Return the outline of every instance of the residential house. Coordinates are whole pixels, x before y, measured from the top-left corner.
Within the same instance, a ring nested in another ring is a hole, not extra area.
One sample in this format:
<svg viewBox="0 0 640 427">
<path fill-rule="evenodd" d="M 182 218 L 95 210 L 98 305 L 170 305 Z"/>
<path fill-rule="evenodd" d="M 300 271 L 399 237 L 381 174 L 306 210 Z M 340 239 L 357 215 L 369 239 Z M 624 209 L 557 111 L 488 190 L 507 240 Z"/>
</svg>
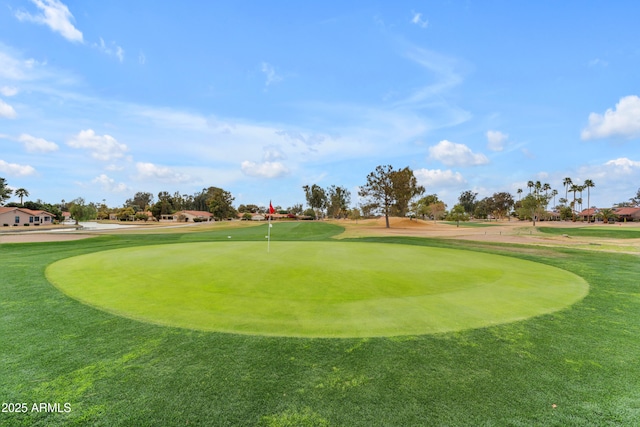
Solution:
<svg viewBox="0 0 640 427">
<path fill-rule="evenodd" d="M 597 214 L 599 213 L 600 209 L 596 208 L 588 208 L 590 209 L 585 209 L 581 211 L 578 215 L 578 219 L 584 221 L 596 221 L 597 219 Z"/>
<path fill-rule="evenodd" d="M 16 207 L 0 207 L 0 225 L 5 227 L 10 226 L 30 226 L 49 225 L 53 224 L 55 216 L 52 214 L 43 210 L 34 210 Z"/>
<path fill-rule="evenodd" d="M 629 221 L 640 221 L 640 207 L 621 207 L 623 208 L 618 208 L 613 211 L 618 215 L 618 221 L 628 222 Z"/>
<path fill-rule="evenodd" d="M 173 214 L 169 214 L 161 215 L 161 221 L 186 222 L 198 222 L 213 221 L 214 219 L 212 213 L 205 211 L 183 210 Z"/>
</svg>

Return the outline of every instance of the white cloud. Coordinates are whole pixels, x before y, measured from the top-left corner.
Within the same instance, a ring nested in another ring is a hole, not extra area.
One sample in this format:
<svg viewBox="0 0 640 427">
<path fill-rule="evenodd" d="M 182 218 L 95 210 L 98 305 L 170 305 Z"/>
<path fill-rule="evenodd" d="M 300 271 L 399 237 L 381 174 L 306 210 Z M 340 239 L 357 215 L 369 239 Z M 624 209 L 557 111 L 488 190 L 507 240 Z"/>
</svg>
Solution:
<svg viewBox="0 0 640 427">
<path fill-rule="evenodd" d="M 143 180 L 154 180 L 173 183 L 181 183 L 190 181 L 191 177 L 188 175 L 180 173 L 168 167 L 160 166 L 147 162 L 136 162 L 136 168 L 138 172 L 138 179 Z"/>
<path fill-rule="evenodd" d="M 627 158 L 618 158 L 618 159 L 607 161 L 604 166 L 614 167 L 617 171 L 626 174 L 633 173 L 635 168 L 640 170 L 640 161 L 634 161 Z"/>
<path fill-rule="evenodd" d="M 479 154 L 473 153 L 471 149 L 465 145 L 452 142 L 446 140 L 442 140 L 437 145 L 429 147 L 430 158 L 434 159 L 439 161 L 447 166 L 472 166 L 485 164 L 489 162 L 488 158 L 483 154 Z"/>
<path fill-rule="evenodd" d="M 589 67 L 595 67 L 597 66 L 606 67 L 608 66 L 608 62 L 600 59 L 599 58 L 595 58 L 595 59 L 589 61 L 588 64 Z"/>
<path fill-rule="evenodd" d="M 277 74 L 273 66 L 266 62 L 262 62 L 261 66 L 261 70 L 266 76 L 266 81 L 264 85 L 269 86 L 272 84 L 277 83 L 283 80 L 281 76 Z"/>
<path fill-rule="evenodd" d="M 19 53 L 5 45 L 0 42 L 0 79 L 5 79 L 11 81 L 23 81 L 36 80 L 45 77 L 52 77 L 43 67 L 47 63 L 38 61 L 32 58 L 28 59 L 21 58 Z M 12 87 L 4 86 L 1 93 L 6 96 L 12 96 L 17 93 L 17 89 Z M 68 80 L 68 74 L 63 77 Z"/>
<path fill-rule="evenodd" d="M 589 114 L 589 125 L 581 132 L 581 139 L 586 140 L 612 137 L 635 138 L 640 137 L 640 97 L 633 95 L 622 97 L 616 105 L 615 110 L 607 109 L 603 115 L 595 113 Z"/>
<path fill-rule="evenodd" d="M 123 157 L 128 148 L 125 144 L 118 143 L 116 139 L 109 135 L 98 136 L 92 129 L 82 131 L 75 137 L 67 142 L 68 145 L 73 148 L 86 149 L 91 151 L 91 156 L 99 160 L 108 161 Z"/>
<path fill-rule="evenodd" d="M 422 28 L 427 28 L 429 24 L 428 20 L 422 18 L 422 13 L 412 12 L 413 16 L 411 20 L 412 23 L 417 25 Z"/>
<path fill-rule="evenodd" d="M 419 184 L 428 188 L 435 187 L 440 187 L 455 186 L 466 183 L 466 181 L 462 175 L 458 172 L 454 172 L 450 170 L 445 170 L 435 169 L 431 170 L 422 168 L 414 171 L 414 174 Z"/>
<path fill-rule="evenodd" d="M 244 174 L 252 177 L 275 178 L 287 175 L 290 171 L 280 162 L 265 161 L 261 163 L 257 163 L 249 161 L 243 161 L 241 165 L 241 169 Z"/>
<path fill-rule="evenodd" d="M 17 117 L 17 114 L 14 108 L 0 99 L 0 118 L 4 118 L 13 119 Z"/>
<path fill-rule="evenodd" d="M 25 148 L 28 152 L 40 152 L 42 153 L 55 151 L 59 149 L 58 145 L 53 142 L 48 141 L 42 138 L 38 138 L 27 134 L 21 134 L 18 139 L 18 140 L 24 144 Z"/>
<path fill-rule="evenodd" d="M 72 23 L 73 17 L 66 5 L 57 0 L 30 0 L 43 12 L 34 16 L 27 12 L 18 11 L 15 16 L 21 21 L 30 21 L 39 24 L 47 25 L 52 30 L 60 34 L 69 41 L 76 42 L 83 42 L 83 35 Z"/>
<path fill-rule="evenodd" d="M 100 36 L 100 44 L 94 42 L 93 47 L 110 56 L 116 56 L 122 64 L 124 60 L 124 50 L 113 42 L 111 42 L 108 46 Z"/>
<path fill-rule="evenodd" d="M 90 181 L 95 184 L 101 184 L 103 191 L 114 192 L 124 192 L 130 189 L 123 183 L 116 183 L 115 180 L 109 177 L 105 174 L 102 174 Z"/>
<path fill-rule="evenodd" d="M 18 89 L 14 87 L 7 86 L 4 86 L 0 87 L 0 94 L 4 96 L 10 97 L 15 95 L 18 93 Z"/>
<path fill-rule="evenodd" d="M 34 174 L 36 171 L 32 166 L 26 165 L 21 165 L 13 163 L 9 163 L 5 161 L 0 159 L 0 172 L 5 173 L 11 176 L 26 176 Z"/>
<path fill-rule="evenodd" d="M 493 151 L 503 151 L 505 143 L 508 138 L 508 135 L 503 133 L 499 131 L 495 131 L 489 130 L 486 134 L 488 142 L 488 148 Z"/>
</svg>

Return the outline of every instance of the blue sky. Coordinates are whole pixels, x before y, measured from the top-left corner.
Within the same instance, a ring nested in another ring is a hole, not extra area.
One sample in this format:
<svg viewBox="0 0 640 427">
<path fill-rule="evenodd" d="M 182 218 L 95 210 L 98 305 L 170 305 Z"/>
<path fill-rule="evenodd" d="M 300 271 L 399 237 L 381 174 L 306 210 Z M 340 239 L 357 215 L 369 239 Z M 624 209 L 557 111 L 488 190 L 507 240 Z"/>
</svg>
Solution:
<svg viewBox="0 0 640 427">
<path fill-rule="evenodd" d="M 116 207 L 139 191 L 192 194 L 208 186 L 221 187 L 233 193 L 236 203 L 287 206 L 304 202 L 303 184 L 338 185 L 352 189 L 352 206 L 358 203 L 357 189 L 377 165 L 410 166 L 428 194 L 437 193 L 451 208 L 463 190 L 474 190 L 481 198 L 503 190 L 514 194 L 530 180 L 546 182 L 563 194 L 562 178 L 571 177 L 576 184 L 592 178 L 591 205 L 606 206 L 630 199 L 640 186 L 640 31 L 637 24 L 640 8 L 637 1 L 595 2 L 431 1 L 273 2 L 253 1 L 211 2 L 0 0 L 0 175 L 14 188 L 25 187 L 34 199 L 53 203 L 78 197 Z"/>
</svg>

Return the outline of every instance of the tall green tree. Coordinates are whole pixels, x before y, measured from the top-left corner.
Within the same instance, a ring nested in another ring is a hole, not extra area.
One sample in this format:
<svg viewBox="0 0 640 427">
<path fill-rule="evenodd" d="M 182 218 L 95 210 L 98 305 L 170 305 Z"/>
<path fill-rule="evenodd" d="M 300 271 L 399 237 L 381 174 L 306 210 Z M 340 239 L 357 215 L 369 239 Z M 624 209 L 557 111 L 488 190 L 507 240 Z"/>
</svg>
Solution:
<svg viewBox="0 0 640 427">
<path fill-rule="evenodd" d="M 366 205 L 370 206 L 375 209 L 381 210 L 385 217 L 386 228 L 390 228 L 389 222 L 389 218 L 393 204 L 396 202 L 396 196 L 394 190 L 394 184 L 392 178 L 394 170 L 391 165 L 379 166 L 378 165 L 374 171 L 368 174 L 366 184 L 359 189 L 359 196 L 370 200 Z"/>
<path fill-rule="evenodd" d="M 206 190 L 208 195 L 207 202 L 209 210 L 217 220 L 223 220 L 235 216 L 236 212 L 232 205 L 234 198 L 231 193 L 220 188 L 214 187 L 210 187 Z"/>
<path fill-rule="evenodd" d="M 584 186 L 587 190 L 588 195 L 587 200 L 588 200 L 587 205 L 587 209 L 591 209 L 590 202 L 590 189 L 595 187 L 595 183 L 590 179 L 586 179 L 584 183 Z M 588 211 L 588 221 L 590 224 L 590 211 Z"/>
<path fill-rule="evenodd" d="M 127 199 L 125 203 L 125 207 L 132 207 L 136 212 L 143 211 L 153 204 L 153 195 L 148 192 L 137 192 L 131 199 Z"/>
<path fill-rule="evenodd" d="M 465 212 L 470 215 L 475 211 L 475 206 L 477 202 L 476 198 L 478 193 L 473 192 L 468 190 L 462 192 L 458 198 L 459 205 L 462 206 Z"/>
<path fill-rule="evenodd" d="M 333 185 L 326 189 L 327 201 L 326 203 L 328 216 L 335 218 L 341 218 L 347 216 L 351 199 L 351 194 L 347 188 Z"/>
<path fill-rule="evenodd" d="M 529 194 L 521 200 L 521 209 L 524 214 L 523 216 L 530 218 L 533 222 L 534 228 L 537 220 L 545 213 L 545 207 L 548 203 L 548 196 L 541 194 Z"/>
<path fill-rule="evenodd" d="M 0 177 L 0 206 L 4 205 L 4 202 L 12 196 L 13 190 L 9 188 L 6 182 L 5 178 Z"/>
<path fill-rule="evenodd" d="M 569 177 L 565 177 L 563 180 L 563 186 L 565 186 L 565 199 L 568 200 L 568 192 L 570 188 L 573 183 L 571 178 Z"/>
<path fill-rule="evenodd" d="M 391 172 L 391 179 L 396 202 L 393 205 L 393 214 L 396 216 L 402 217 L 406 216 L 409 210 L 409 205 L 411 200 L 425 192 L 425 188 L 417 184 L 417 179 L 412 170 L 408 167 Z"/>
<path fill-rule="evenodd" d="M 19 188 L 15 190 L 15 195 L 20 198 L 20 203 L 22 206 L 23 202 L 23 198 L 29 196 L 29 192 L 25 189 L 23 188 Z"/>
<path fill-rule="evenodd" d="M 630 203 L 634 205 L 635 206 L 639 206 L 640 204 L 640 189 L 639 187 L 636 194 L 634 197 L 630 198 Z M 0 192 L 1 190 L 1 185 L 0 187 Z"/>
<path fill-rule="evenodd" d="M 94 203 L 89 203 L 87 204 L 83 198 L 79 198 L 72 200 L 69 204 L 69 211 L 72 218 L 76 220 L 76 224 L 80 221 L 85 221 L 89 220 L 96 219 L 97 213 L 97 208 Z"/>
<path fill-rule="evenodd" d="M 302 187 L 305 193 L 305 196 L 308 204 L 316 213 L 316 218 L 320 217 L 323 211 L 326 206 L 327 200 L 327 196 L 325 190 L 321 187 L 316 184 L 314 184 L 311 186 L 306 185 Z"/>
<path fill-rule="evenodd" d="M 510 193 L 506 192 L 499 192 L 493 194 L 492 198 L 492 205 L 491 203 L 492 212 L 497 218 L 501 219 L 508 215 L 511 211 L 515 203 L 513 197 Z"/>
<path fill-rule="evenodd" d="M 458 228 L 459 226 L 459 221 L 469 221 L 469 216 L 462 205 L 458 204 L 453 207 L 453 208 L 449 213 L 446 218 L 449 221 L 455 221 Z"/>
<path fill-rule="evenodd" d="M 438 198 L 437 194 L 429 194 L 419 199 L 412 204 L 411 208 L 415 215 L 424 219 L 428 215 L 432 215 L 432 212 L 430 208 L 431 205 L 443 202 Z"/>
</svg>

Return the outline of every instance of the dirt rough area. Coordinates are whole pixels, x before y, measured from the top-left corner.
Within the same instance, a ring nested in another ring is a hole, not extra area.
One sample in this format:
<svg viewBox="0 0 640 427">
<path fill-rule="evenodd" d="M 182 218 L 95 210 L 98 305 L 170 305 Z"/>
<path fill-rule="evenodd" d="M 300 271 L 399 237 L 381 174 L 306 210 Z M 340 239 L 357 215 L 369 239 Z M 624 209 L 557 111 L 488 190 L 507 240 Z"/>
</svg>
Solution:
<svg viewBox="0 0 640 427">
<path fill-rule="evenodd" d="M 80 240 L 96 236 L 94 235 L 86 234 L 64 233 L 48 233 L 26 232 L 21 233 L 0 233 L 0 244 L 5 243 L 19 243 L 42 242 L 51 242 L 67 241 Z"/>
<path fill-rule="evenodd" d="M 492 242 L 546 246 L 558 246 L 640 254 L 640 239 L 602 239 L 591 237 L 580 237 L 568 235 L 559 236 L 541 233 L 537 227 L 579 228 L 586 227 L 585 223 L 559 222 L 538 222 L 534 228 L 531 222 L 514 221 L 503 221 L 472 224 L 461 222 L 458 227 L 449 223 L 418 220 L 411 220 L 407 218 L 390 218 L 390 228 L 386 228 L 384 218 L 378 219 L 353 221 L 347 220 L 334 222 L 345 227 L 346 231 L 336 238 L 354 238 L 368 236 L 404 236 L 427 237 L 485 242 Z M 637 224 L 611 224 L 610 227 L 625 227 L 638 228 Z"/>
</svg>

